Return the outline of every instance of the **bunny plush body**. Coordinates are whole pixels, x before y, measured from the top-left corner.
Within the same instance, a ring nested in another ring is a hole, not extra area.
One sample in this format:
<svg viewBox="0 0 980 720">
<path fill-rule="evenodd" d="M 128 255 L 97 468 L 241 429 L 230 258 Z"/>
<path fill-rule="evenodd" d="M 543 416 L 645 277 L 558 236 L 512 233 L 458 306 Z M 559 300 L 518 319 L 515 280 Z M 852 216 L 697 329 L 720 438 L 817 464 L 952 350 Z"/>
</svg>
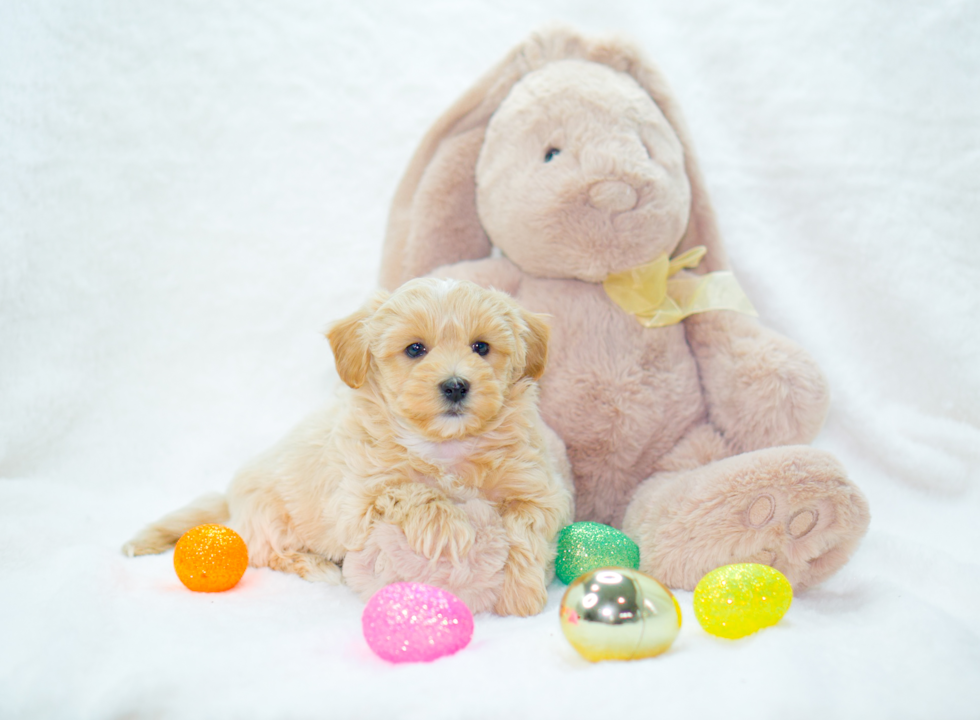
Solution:
<svg viewBox="0 0 980 720">
<path fill-rule="evenodd" d="M 833 456 L 808 446 L 823 425 L 828 406 L 828 383 L 805 351 L 740 308 L 725 303 L 653 321 L 658 297 L 671 304 L 662 287 L 640 312 L 616 300 L 608 281 L 681 257 L 691 260 L 671 269 L 668 286 L 732 275 L 679 109 L 660 73 L 626 42 L 616 39 L 591 40 L 560 28 L 531 36 L 485 76 L 437 121 L 416 153 L 395 196 L 384 252 L 381 283 L 390 289 L 411 278 L 429 274 L 470 280 L 508 292 L 529 310 L 553 317 L 549 365 L 540 383 L 543 418 L 564 442 L 574 475 L 577 517 L 622 528 L 641 548 L 641 569 L 673 587 L 691 589 L 707 571 L 733 562 L 761 562 L 781 570 L 798 590 L 822 581 L 845 563 L 868 527 L 868 503 Z M 632 276 L 642 293 L 644 272 Z"/>
</svg>

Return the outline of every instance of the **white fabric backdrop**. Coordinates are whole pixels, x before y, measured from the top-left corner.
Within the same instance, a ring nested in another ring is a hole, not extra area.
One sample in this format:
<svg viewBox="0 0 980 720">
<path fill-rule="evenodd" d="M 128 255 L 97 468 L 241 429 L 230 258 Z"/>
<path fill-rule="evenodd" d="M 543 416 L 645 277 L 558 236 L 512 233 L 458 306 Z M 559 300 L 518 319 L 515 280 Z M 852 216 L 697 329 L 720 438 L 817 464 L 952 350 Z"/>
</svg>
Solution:
<svg viewBox="0 0 980 720">
<path fill-rule="evenodd" d="M 659 717 L 976 718 L 980 712 L 980 562 L 980 340 L 980 5 L 966 1 L 773 3 L 762 0 L 438 2 L 172 2 L 2 1 L 0 17 L 0 718 L 586 717 L 654 713 Z M 558 584 L 545 615 L 523 620 L 480 616 L 471 647 L 429 666 L 390 666 L 372 656 L 360 637 L 360 603 L 346 588 L 319 586 L 266 570 L 250 570 L 236 590 L 216 596 L 190 594 L 175 579 L 169 556 L 125 560 L 117 548 L 137 527 L 206 490 L 223 489 L 236 467 L 328 397 L 337 379 L 321 329 L 362 302 L 374 284 L 388 201 L 421 135 L 450 102 L 529 31 L 555 19 L 587 32 L 628 32 L 670 78 L 687 116 L 734 266 L 767 323 L 807 346 L 823 366 L 835 391 L 832 413 L 818 444 L 840 456 L 872 502 L 872 529 L 852 562 L 828 583 L 798 598 L 781 625 L 736 643 L 711 639 L 692 618 L 690 593 L 678 593 L 686 622 L 674 649 L 654 661 L 589 665 L 566 644 L 557 625 Z"/>
</svg>

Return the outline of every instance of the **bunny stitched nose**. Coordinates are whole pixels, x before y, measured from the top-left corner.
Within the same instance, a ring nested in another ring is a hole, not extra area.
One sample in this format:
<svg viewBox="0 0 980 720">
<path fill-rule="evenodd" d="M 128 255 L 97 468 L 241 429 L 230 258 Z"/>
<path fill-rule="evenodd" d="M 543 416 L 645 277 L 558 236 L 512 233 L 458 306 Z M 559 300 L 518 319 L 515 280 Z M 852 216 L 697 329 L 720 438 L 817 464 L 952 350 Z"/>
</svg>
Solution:
<svg viewBox="0 0 980 720">
<path fill-rule="evenodd" d="M 456 377 L 453 377 L 441 383 L 440 388 L 446 401 L 452 404 L 458 404 L 463 401 L 468 391 L 470 386 L 469 382 L 464 379 Z"/>
<path fill-rule="evenodd" d="M 589 199 L 591 204 L 598 209 L 613 212 L 622 212 L 630 210 L 636 206 L 638 198 L 636 190 L 627 183 L 620 181 L 602 181 L 592 185 L 589 191 Z"/>
</svg>

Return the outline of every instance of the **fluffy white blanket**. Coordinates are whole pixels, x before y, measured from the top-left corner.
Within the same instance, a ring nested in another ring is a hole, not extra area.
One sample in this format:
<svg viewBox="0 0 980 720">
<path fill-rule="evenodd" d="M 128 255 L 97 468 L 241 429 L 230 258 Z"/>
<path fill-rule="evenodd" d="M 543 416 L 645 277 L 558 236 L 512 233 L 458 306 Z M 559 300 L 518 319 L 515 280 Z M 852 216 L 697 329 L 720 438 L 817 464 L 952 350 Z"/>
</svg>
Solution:
<svg viewBox="0 0 980 720">
<path fill-rule="evenodd" d="M 980 5 L 966 1 L 770 3 L 763 0 L 566 3 L 556 0 L 449 3 L 432 0 L 359 3 L 12 1 L 0 15 L 0 718 L 616 718 L 976 718 L 980 713 L 980 473 Z M 765 321 L 806 346 L 824 367 L 835 391 L 833 411 L 818 444 L 840 456 L 870 499 L 874 520 L 853 561 L 829 582 L 797 598 L 781 625 L 737 642 L 708 637 L 693 618 L 690 593 L 678 594 L 686 622 L 671 652 L 645 662 L 588 664 L 565 642 L 558 625 L 559 584 L 545 614 L 528 620 L 479 616 L 471 646 L 431 665 L 391 666 L 373 656 L 360 635 L 361 604 L 346 587 L 316 585 L 269 570 L 253 570 L 228 594 L 197 595 L 179 585 L 169 555 L 126 560 L 118 548 L 139 526 L 205 490 L 222 489 L 238 465 L 327 398 L 336 380 L 322 327 L 360 304 L 374 284 L 388 201 L 423 131 L 459 93 L 529 31 L 556 18 L 585 32 L 626 31 L 666 71 L 685 109 L 733 263 Z"/>
</svg>

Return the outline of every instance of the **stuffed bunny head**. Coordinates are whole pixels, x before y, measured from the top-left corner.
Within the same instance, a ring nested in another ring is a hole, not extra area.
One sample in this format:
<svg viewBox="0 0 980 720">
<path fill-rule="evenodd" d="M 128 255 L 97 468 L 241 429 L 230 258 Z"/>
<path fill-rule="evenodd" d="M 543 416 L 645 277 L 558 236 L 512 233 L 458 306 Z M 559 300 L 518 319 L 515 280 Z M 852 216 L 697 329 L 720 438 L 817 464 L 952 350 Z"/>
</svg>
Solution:
<svg viewBox="0 0 980 720">
<path fill-rule="evenodd" d="M 496 246 L 526 274 L 599 283 L 609 275 L 650 261 L 665 253 L 677 255 L 700 245 L 708 250 L 696 273 L 728 269 L 723 244 L 678 105 L 661 73 L 627 42 L 619 38 L 587 38 L 567 29 L 555 28 L 530 35 L 447 109 L 424 137 L 397 189 L 390 213 L 381 270 L 381 285 L 390 289 L 442 266 L 490 257 Z"/>
<path fill-rule="evenodd" d="M 691 188 L 686 174 L 684 151 L 680 140 L 652 98 L 631 76 L 601 64 L 579 60 L 552 62 L 520 79 L 490 119 L 476 168 L 476 210 L 489 238 L 514 262 L 530 275 L 600 282 L 608 275 L 649 261 L 677 247 L 687 227 L 691 205 Z"/>
</svg>

